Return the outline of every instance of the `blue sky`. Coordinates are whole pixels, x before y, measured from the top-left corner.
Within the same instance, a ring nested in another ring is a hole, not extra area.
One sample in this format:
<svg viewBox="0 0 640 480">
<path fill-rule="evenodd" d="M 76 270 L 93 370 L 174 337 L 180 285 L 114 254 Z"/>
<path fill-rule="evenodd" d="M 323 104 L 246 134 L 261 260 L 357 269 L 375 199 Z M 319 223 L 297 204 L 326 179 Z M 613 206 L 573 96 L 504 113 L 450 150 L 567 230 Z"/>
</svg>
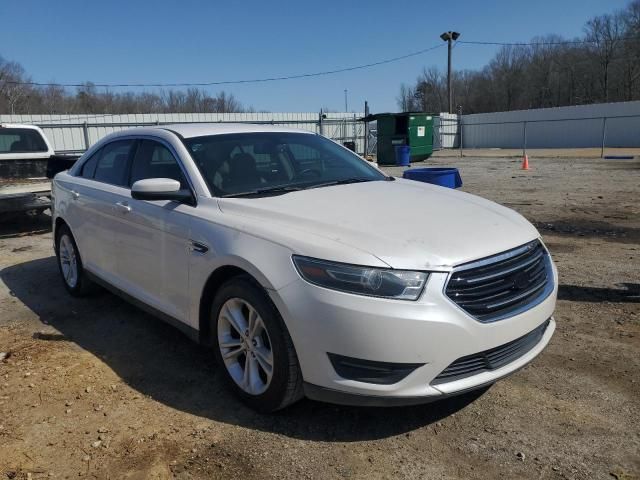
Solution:
<svg viewBox="0 0 640 480">
<path fill-rule="evenodd" d="M 419 50 L 441 43 L 438 35 L 449 28 L 461 32 L 461 40 L 525 42 L 535 36 L 558 32 L 569 38 L 581 35 L 584 22 L 594 15 L 625 7 L 626 0 L 562 0 L 512 1 L 372 0 L 366 1 L 302 0 L 225 2 L 182 0 L 129 1 L 45 0 L 0 0 L 0 53 L 4 58 L 20 62 L 36 81 L 116 83 L 136 83 L 197 82 L 267 77 L 327 70 L 373 62 Z M 344 89 L 348 90 L 349 110 L 362 111 L 363 100 L 368 100 L 373 112 L 397 110 L 395 99 L 401 82 L 412 83 L 425 65 L 446 68 L 446 51 L 444 47 L 422 55 L 382 66 L 324 77 L 259 84 L 211 87 L 212 94 L 224 88 L 233 93 L 246 106 L 269 111 L 317 111 L 322 107 L 344 110 Z M 497 47 L 459 44 L 454 50 L 454 68 L 480 68 L 493 56 Z"/>
</svg>

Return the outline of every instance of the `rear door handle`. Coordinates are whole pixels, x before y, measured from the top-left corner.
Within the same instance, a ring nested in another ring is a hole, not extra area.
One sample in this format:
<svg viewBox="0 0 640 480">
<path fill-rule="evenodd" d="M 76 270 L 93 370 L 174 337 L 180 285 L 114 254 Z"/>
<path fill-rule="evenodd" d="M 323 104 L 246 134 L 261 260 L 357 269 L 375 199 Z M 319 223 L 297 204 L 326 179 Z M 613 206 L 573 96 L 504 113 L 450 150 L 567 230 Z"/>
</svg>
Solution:
<svg viewBox="0 0 640 480">
<path fill-rule="evenodd" d="M 70 193 L 72 197 L 74 200 L 78 199 L 80 195 L 77 191 L 73 190 L 71 190 Z"/>
<path fill-rule="evenodd" d="M 131 207 L 129 206 L 127 202 L 117 202 L 115 205 L 116 209 L 122 213 L 128 213 L 131 211 Z"/>
</svg>

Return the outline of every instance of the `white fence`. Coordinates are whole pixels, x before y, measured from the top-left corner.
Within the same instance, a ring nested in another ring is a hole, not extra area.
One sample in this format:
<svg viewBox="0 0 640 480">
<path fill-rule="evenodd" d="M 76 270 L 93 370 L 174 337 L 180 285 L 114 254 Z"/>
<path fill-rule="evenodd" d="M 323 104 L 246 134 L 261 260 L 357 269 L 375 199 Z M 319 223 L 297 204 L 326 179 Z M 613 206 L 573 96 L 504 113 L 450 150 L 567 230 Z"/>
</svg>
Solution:
<svg viewBox="0 0 640 480">
<path fill-rule="evenodd" d="M 458 114 L 440 113 L 440 125 L 439 130 L 440 148 L 453 148 L 459 146 L 458 131 Z"/>
<path fill-rule="evenodd" d="M 363 113 L 327 113 L 321 121 L 319 113 L 267 113 L 181 114 L 177 113 L 159 114 L 129 114 L 119 115 L 115 114 L 77 115 L 0 115 L 0 123 L 22 123 L 39 125 L 52 143 L 55 150 L 59 152 L 81 152 L 108 134 L 128 128 L 144 126 L 181 123 L 248 123 L 269 124 L 321 133 L 341 143 L 348 141 L 355 142 L 357 152 L 364 152 L 364 125 L 358 119 L 363 117 Z"/>
<path fill-rule="evenodd" d="M 631 147 L 640 147 L 640 101 L 527 110 L 466 115 L 462 115 L 462 142 L 464 148 L 541 148 Z"/>
<path fill-rule="evenodd" d="M 441 113 L 438 139 L 440 148 L 459 148 L 461 136 L 463 148 L 573 148 L 596 147 L 640 147 L 640 101 L 629 102 L 463 115 L 461 121 L 456 114 Z M 253 123 L 270 124 L 302 129 L 323 134 L 339 142 L 355 142 L 357 153 L 365 153 L 365 131 L 362 113 L 327 113 L 321 119 L 318 112 L 307 113 L 153 114 L 101 115 L 0 115 L 0 123 L 26 123 L 40 125 L 56 150 L 62 152 L 81 152 L 109 133 L 131 127 L 161 124 L 201 122 L 206 123 Z M 368 152 L 374 152 L 374 141 L 370 138 Z"/>
</svg>

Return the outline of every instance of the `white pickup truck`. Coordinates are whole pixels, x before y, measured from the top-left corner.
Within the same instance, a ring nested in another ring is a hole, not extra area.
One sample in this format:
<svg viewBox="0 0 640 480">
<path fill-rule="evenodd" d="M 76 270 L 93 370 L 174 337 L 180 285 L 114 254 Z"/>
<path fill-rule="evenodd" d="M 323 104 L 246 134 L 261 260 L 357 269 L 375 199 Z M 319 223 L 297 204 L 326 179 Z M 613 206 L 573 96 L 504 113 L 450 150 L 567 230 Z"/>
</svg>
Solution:
<svg viewBox="0 0 640 480">
<path fill-rule="evenodd" d="M 69 168 L 79 156 L 75 155 L 57 155 L 40 127 L 34 125 L 16 124 L 0 124 L 0 215 L 4 216 L 21 212 L 39 213 L 50 207 L 50 200 L 51 184 L 49 179 L 59 171 Z"/>
</svg>

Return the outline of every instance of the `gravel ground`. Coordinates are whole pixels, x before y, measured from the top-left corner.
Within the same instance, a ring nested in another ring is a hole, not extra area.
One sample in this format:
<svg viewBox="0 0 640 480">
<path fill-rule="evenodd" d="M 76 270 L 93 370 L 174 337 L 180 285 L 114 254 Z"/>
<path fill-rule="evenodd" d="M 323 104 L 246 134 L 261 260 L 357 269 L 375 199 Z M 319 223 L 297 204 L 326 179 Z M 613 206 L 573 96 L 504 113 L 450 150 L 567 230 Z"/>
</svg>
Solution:
<svg viewBox="0 0 640 480">
<path fill-rule="evenodd" d="M 640 476 L 640 162 L 594 159 L 531 159 L 532 171 L 522 171 L 516 158 L 435 158 L 430 164 L 459 166 L 465 184 L 463 189 L 489 198 L 518 210 L 538 226 L 559 267 L 560 283 L 556 334 L 543 354 L 527 368 L 493 386 L 485 393 L 418 407 L 385 409 L 339 407 L 305 400 L 278 414 L 263 416 L 246 409 L 227 392 L 207 350 L 193 344 L 175 330 L 105 292 L 88 299 L 73 299 L 65 293 L 56 270 L 47 216 L 0 225 L 0 478 L 198 479 L 203 478 L 362 478 L 465 478 L 632 479 Z"/>
</svg>

